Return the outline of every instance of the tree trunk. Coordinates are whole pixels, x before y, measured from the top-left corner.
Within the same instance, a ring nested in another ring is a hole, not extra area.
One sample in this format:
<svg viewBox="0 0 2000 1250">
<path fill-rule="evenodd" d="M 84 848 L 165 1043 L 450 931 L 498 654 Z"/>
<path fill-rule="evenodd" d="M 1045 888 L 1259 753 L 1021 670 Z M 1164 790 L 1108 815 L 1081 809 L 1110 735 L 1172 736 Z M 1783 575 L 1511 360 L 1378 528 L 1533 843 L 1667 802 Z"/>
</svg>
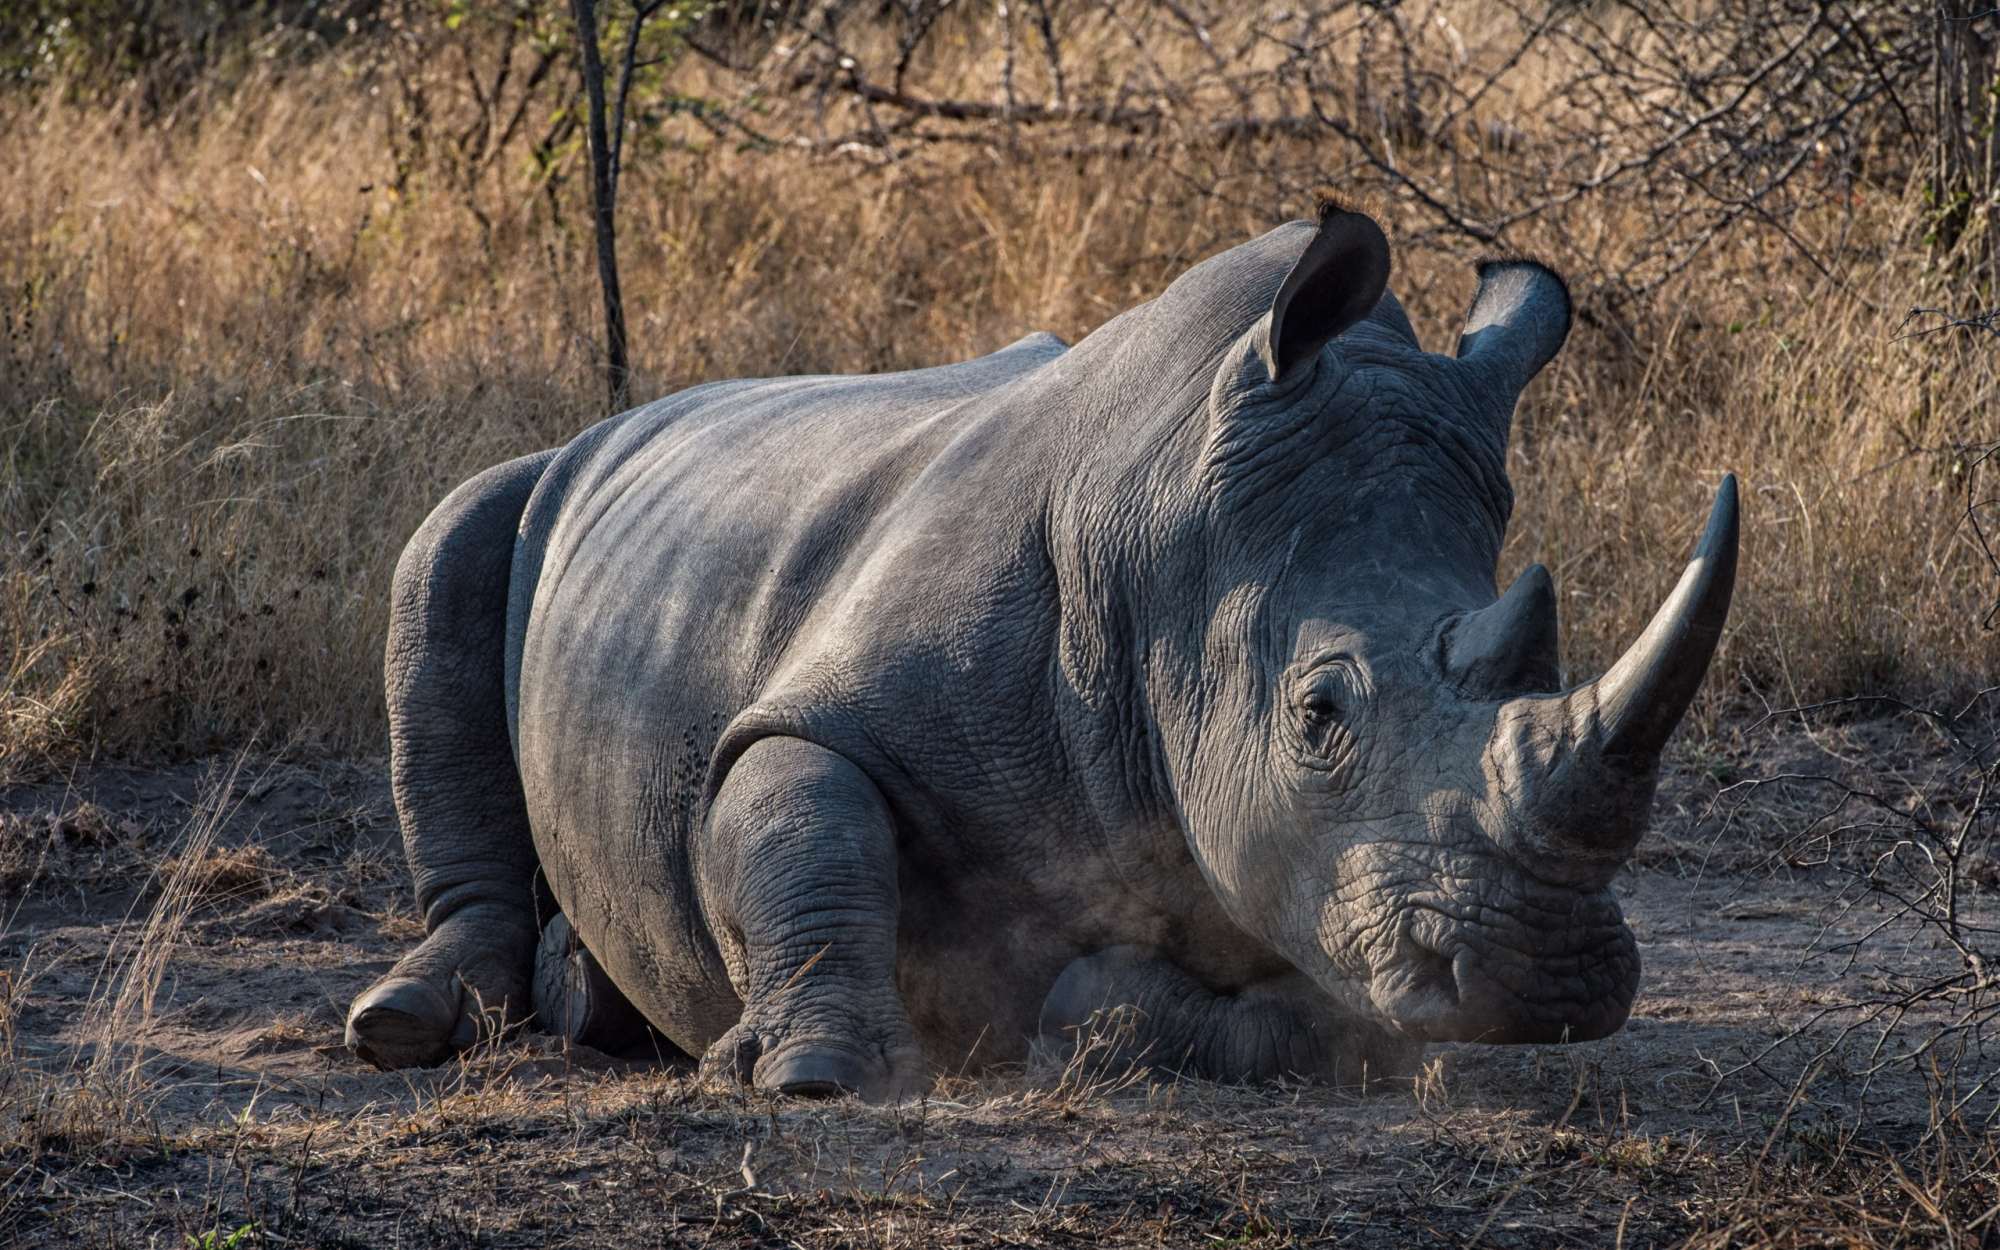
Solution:
<svg viewBox="0 0 2000 1250">
<path fill-rule="evenodd" d="M 615 208 L 616 182 L 611 146 L 607 130 L 604 73 L 595 18 L 595 0 L 571 0 L 578 29 L 582 68 L 588 99 L 588 141 L 591 160 L 595 235 L 599 274 L 605 312 L 607 379 L 611 411 L 622 411 L 629 403 L 629 372 L 627 338 L 618 273 L 615 239 Z"/>
<path fill-rule="evenodd" d="M 1941 250 L 1990 287 L 2000 279 L 2000 218 L 1996 218 L 1996 197 L 2000 197 L 2000 170 L 1996 170 L 1995 119 L 1996 87 L 2000 87 L 2000 40 L 1989 29 L 1995 12 L 1989 0 L 1941 0 L 1934 12 L 1932 178 L 1935 239 Z"/>
</svg>

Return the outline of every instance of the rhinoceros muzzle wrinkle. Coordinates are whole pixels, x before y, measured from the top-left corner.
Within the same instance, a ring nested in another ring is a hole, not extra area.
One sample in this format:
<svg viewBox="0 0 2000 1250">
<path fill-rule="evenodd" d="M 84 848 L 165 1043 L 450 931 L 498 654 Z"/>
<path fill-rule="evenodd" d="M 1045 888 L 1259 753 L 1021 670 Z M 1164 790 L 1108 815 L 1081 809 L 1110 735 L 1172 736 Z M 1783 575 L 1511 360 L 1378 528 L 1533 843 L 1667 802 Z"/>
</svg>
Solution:
<svg viewBox="0 0 2000 1250">
<path fill-rule="evenodd" d="M 1420 1038 L 1431 1038 L 1439 1028 L 1448 1028 L 1461 1010 L 1453 957 L 1447 953 L 1447 922 L 1437 913 L 1420 907 L 1407 916 L 1394 942 L 1388 959 L 1376 968 L 1369 990 L 1375 1005 L 1404 1032 Z"/>
<path fill-rule="evenodd" d="M 1640 975 L 1636 944 L 1608 896 L 1580 899 L 1571 925 L 1547 925 L 1546 918 L 1499 924 L 1458 921 L 1430 908 L 1411 908 L 1388 959 L 1377 968 L 1369 991 L 1375 1004 L 1402 1032 L 1427 1041 L 1535 1044 L 1596 1040 L 1615 1032 L 1629 1014 Z"/>
</svg>

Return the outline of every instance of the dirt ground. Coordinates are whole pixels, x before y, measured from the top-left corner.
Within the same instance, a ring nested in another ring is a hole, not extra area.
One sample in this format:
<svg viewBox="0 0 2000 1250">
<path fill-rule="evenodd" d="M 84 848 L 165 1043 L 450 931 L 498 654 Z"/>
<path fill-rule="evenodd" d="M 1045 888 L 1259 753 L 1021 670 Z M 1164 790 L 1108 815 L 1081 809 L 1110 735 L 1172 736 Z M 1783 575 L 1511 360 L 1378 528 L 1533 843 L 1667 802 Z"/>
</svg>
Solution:
<svg viewBox="0 0 2000 1250">
<path fill-rule="evenodd" d="M 1360 1099 L 1305 1088 L 1091 1082 L 1073 1071 L 1014 1071 L 945 1079 L 930 1099 L 891 1109 L 767 1099 L 698 1085 L 684 1069 L 573 1050 L 531 1033 L 431 1072 L 374 1073 L 339 1045 L 346 1003 L 420 937 L 382 768 L 277 760 L 140 770 L 105 768 L 0 795 L 0 1245 L 219 1246 L 1034 1245 L 1233 1242 L 1485 1246 L 1740 1244 L 1745 1194 L 1817 1182 L 1847 1154 L 1880 1162 L 1921 1142 L 1940 1086 L 1904 1064 L 1868 1073 L 1878 1030 L 1839 1035 L 1860 1017 L 1835 1009 L 1951 965 L 1949 952 L 1815 845 L 1817 792 L 1743 777 L 1824 777 L 1893 757 L 1903 777 L 1940 765 L 1902 729 L 1863 723 L 1829 731 L 1738 734 L 1680 754 L 1663 786 L 1656 829 L 1616 886 L 1641 947 L 1646 973 L 1632 1021 L 1612 1040 L 1565 1047 L 1439 1046 L 1413 1086 Z M 180 854 L 200 854 L 179 927 L 160 931 L 161 886 Z M 1891 1198 L 1872 1218 L 1924 1239 L 1923 1203 Z M 1981 1244 L 1988 1226 L 1939 1234 L 1945 1244 Z M 1976 1052 L 1960 1068 L 1992 1070 Z"/>
</svg>

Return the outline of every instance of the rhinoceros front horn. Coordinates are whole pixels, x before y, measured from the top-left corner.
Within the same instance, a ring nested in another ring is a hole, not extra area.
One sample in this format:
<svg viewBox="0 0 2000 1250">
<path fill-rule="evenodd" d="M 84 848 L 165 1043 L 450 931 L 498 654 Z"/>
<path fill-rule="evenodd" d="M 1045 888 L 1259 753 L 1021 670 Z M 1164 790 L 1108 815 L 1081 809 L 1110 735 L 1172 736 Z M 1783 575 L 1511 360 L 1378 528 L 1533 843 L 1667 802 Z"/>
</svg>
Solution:
<svg viewBox="0 0 2000 1250">
<path fill-rule="evenodd" d="M 1675 588 L 1639 638 L 1595 685 L 1600 749 L 1607 758 L 1636 757 L 1649 769 L 1693 700 L 1720 639 L 1732 597 L 1739 541 L 1737 486 L 1733 474 L 1723 478 L 1695 554 Z"/>
<path fill-rule="evenodd" d="M 1502 702 L 1487 757 L 1498 808 L 1493 832 L 1504 846 L 1544 877 L 1584 886 L 1607 882 L 1643 833 L 1653 798 L 1659 753 L 1692 702 L 1718 644 L 1733 591 L 1739 531 L 1737 489 L 1733 475 L 1723 479 L 1693 559 L 1642 635 L 1601 678 L 1562 694 L 1513 698 Z"/>
</svg>

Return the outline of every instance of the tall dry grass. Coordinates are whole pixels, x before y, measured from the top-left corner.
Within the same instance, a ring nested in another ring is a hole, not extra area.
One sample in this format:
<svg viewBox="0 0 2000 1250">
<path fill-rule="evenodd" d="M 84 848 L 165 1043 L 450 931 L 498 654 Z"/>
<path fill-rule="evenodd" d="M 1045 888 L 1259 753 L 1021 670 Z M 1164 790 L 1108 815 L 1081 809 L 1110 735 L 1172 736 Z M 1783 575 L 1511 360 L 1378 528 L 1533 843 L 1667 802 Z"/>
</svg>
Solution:
<svg viewBox="0 0 2000 1250">
<path fill-rule="evenodd" d="M 576 140 L 549 116 L 574 93 L 563 71 L 522 96 L 525 69 L 500 82 L 497 27 L 423 21 L 324 49 L 240 56 L 164 107 L 138 88 L 0 93 L 0 321 L 0 543 L 0 781 L 65 754 L 203 753 L 262 729 L 317 750 L 367 754 L 381 749 L 380 662 L 389 575 L 401 544 L 436 499 L 479 467 L 569 438 L 601 415 L 596 287 Z M 2000 647 L 1980 623 L 1997 587 L 1963 523 L 1969 458 L 1957 448 L 1993 438 L 1997 349 L 1966 336 L 1894 337 L 1911 304 L 1968 308 L 1983 296 L 1935 264 L 1921 185 L 1878 172 L 1787 214 L 1782 231 L 1739 221 L 1649 277 L 1639 299 L 1606 285 L 1677 210 L 1646 194 L 1598 195 L 1511 227 L 1502 244 L 1547 255 L 1578 276 L 1586 319 L 1521 407 L 1511 468 L 1519 498 L 1505 572 L 1539 559 L 1557 571 L 1572 676 L 1595 672 L 1638 628 L 1678 571 L 1719 475 L 1739 472 L 1749 500 L 1740 596 L 1706 709 L 1852 693 L 1967 690 L 2000 668 Z M 1451 343 L 1482 242 L 1440 231 L 1422 204 L 1325 135 L 1191 126 L 1225 107 L 1213 93 L 1157 98 L 1174 125 L 1092 131 L 985 119 L 925 141 L 843 139 L 872 106 L 772 77 L 769 39 L 757 80 L 686 55 L 659 85 L 620 190 L 621 246 L 639 400 L 706 379 L 781 373 L 902 369 L 967 357 L 1044 328 L 1074 340 L 1205 257 L 1298 212 L 1322 182 L 1376 210 L 1403 245 L 1394 282 L 1430 347 Z M 1006 45 L 980 9 L 938 24 L 908 72 L 932 96 L 1057 98 L 1027 27 Z M 1515 164 L 1584 162 L 1546 88 L 1561 67 L 1529 57 L 1482 103 Z M 1501 58 L 1519 22 L 1506 6 L 1449 4 L 1415 15 L 1415 53 L 1460 76 Z M 1117 23 L 1082 10 L 1060 27 L 1072 101 L 1144 61 Z M 1464 144 L 1437 136 L 1398 147 L 1399 170 L 1455 177 Z M 730 100 L 735 121 L 669 103 L 689 97 Z M 858 47 L 893 50 L 892 30 L 849 26 Z"/>
</svg>

